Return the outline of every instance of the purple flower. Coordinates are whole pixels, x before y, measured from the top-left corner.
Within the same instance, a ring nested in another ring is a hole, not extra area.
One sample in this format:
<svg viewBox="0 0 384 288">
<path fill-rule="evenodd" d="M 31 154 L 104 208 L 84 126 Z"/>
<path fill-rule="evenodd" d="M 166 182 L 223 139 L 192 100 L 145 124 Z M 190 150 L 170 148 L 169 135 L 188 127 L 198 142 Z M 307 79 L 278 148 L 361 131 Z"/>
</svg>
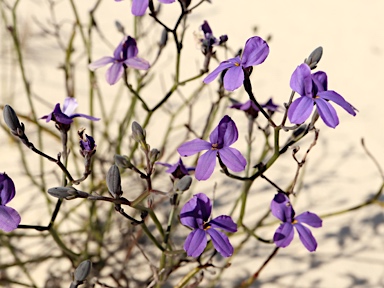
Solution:
<svg viewBox="0 0 384 288">
<path fill-rule="evenodd" d="M 201 30 L 203 31 L 204 37 L 200 39 L 202 46 L 202 51 L 205 56 L 209 50 L 210 51 L 212 52 L 212 46 L 216 45 L 220 45 L 224 43 L 228 40 L 228 36 L 227 35 L 223 35 L 218 38 L 220 39 L 215 38 L 212 31 L 207 21 L 204 21 L 202 25 L 201 26 Z"/>
<path fill-rule="evenodd" d="M 294 91 L 301 95 L 301 97 L 295 100 L 290 106 L 288 112 L 288 116 L 291 123 L 302 124 L 309 117 L 312 112 L 314 104 L 316 105 L 318 113 L 326 125 L 332 128 L 334 128 L 340 123 L 336 112 L 332 105 L 327 101 L 332 101 L 343 108 L 350 114 L 354 116 L 356 115 L 355 108 L 340 95 L 334 91 L 330 90 L 327 90 L 327 77 L 326 73 L 321 71 L 311 74 L 310 67 L 306 64 L 302 64 L 296 68 L 291 77 L 290 86 Z"/>
<path fill-rule="evenodd" d="M 78 117 L 82 117 L 93 121 L 97 121 L 101 118 L 97 118 L 83 114 L 78 113 L 74 113 L 75 109 L 77 108 L 78 104 L 75 98 L 69 97 L 67 97 L 64 101 L 63 108 L 63 112 L 60 107 L 60 103 L 57 103 L 52 113 L 51 113 L 40 118 L 42 119 L 46 119 L 46 122 L 53 121 L 54 121 L 58 124 L 69 125 L 73 122 L 73 118 Z"/>
<path fill-rule="evenodd" d="M 13 182 L 11 178 L 5 173 L 0 173 L 0 229 L 6 232 L 9 232 L 15 230 L 19 224 L 21 220 L 19 213 L 14 209 L 5 205 L 10 202 L 15 196 L 15 187 Z"/>
<path fill-rule="evenodd" d="M 239 172 L 244 170 L 246 165 L 246 160 L 238 150 L 229 146 L 236 142 L 238 138 L 238 131 L 234 121 L 230 117 L 226 115 L 222 119 L 217 127 L 212 132 L 210 135 L 210 142 L 200 139 L 191 140 L 181 145 L 177 150 L 181 156 L 190 156 L 204 150 L 209 150 L 199 158 L 195 171 L 195 177 L 199 180 L 206 180 L 212 175 L 216 162 L 215 157 L 219 155 L 223 163 L 230 169 L 235 172 Z"/>
<path fill-rule="evenodd" d="M 229 107 L 232 108 L 244 111 L 247 115 L 249 115 L 253 118 L 257 118 L 259 110 L 259 109 L 253 101 L 249 100 L 244 103 L 237 102 Z M 279 111 L 280 106 L 273 103 L 272 98 L 265 103 L 266 104 L 261 104 L 262 107 L 266 109 L 270 114 L 270 115 L 277 111 Z"/>
<path fill-rule="evenodd" d="M 125 65 L 133 68 L 142 70 L 146 70 L 150 67 L 149 63 L 145 60 L 141 58 L 137 57 L 138 51 L 135 38 L 128 36 L 125 40 L 118 45 L 114 52 L 114 56 L 112 57 L 107 56 L 93 62 L 88 65 L 88 68 L 93 71 L 108 64 L 112 63 L 111 67 L 107 69 L 106 76 L 106 81 L 111 85 L 115 84 L 122 76 L 125 69 Z"/>
<path fill-rule="evenodd" d="M 79 134 L 81 135 L 79 143 L 80 147 L 80 152 L 83 157 L 88 157 L 92 156 L 96 151 L 96 148 L 97 146 L 93 137 L 88 135 L 84 133 Z"/>
<path fill-rule="evenodd" d="M 145 13 L 147 9 L 149 4 L 149 0 L 133 0 L 132 2 L 132 6 L 131 11 L 133 15 L 138 16 L 143 16 Z M 158 1 L 165 4 L 169 4 L 175 2 L 175 0 L 160 0 Z M 119 2 L 122 0 L 116 0 L 115 1 Z"/>
<path fill-rule="evenodd" d="M 165 171 L 168 173 L 172 174 L 173 177 L 179 179 L 186 175 L 189 175 L 189 171 L 193 171 L 196 169 L 193 167 L 189 167 L 187 168 L 184 164 L 181 158 L 178 159 L 180 160 L 176 163 L 172 165 L 172 164 L 161 162 L 156 162 L 156 164 L 159 164 L 169 168 Z"/>
<path fill-rule="evenodd" d="M 193 229 L 193 230 L 188 236 L 184 244 L 184 249 L 187 253 L 188 256 L 197 257 L 201 255 L 206 247 L 207 243 L 207 234 L 211 237 L 214 248 L 223 256 L 228 257 L 233 254 L 233 248 L 229 241 L 228 237 L 222 232 L 215 229 L 219 228 L 232 233 L 237 231 L 237 225 L 233 221 L 230 216 L 222 215 L 215 218 L 209 221 L 211 213 L 212 207 L 210 200 L 205 194 L 200 193 L 193 196 L 182 208 L 180 214 L 180 220 L 182 224 Z"/>
<path fill-rule="evenodd" d="M 277 193 L 271 203 L 271 210 L 272 214 L 283 222 L 276 231 L 273 238 L 276 246 L 284 248 L 290 244 L 293 238 L 294 234 L 294 226 L 299 234 L 299 237 L 304 246 L 311 252 L 315 251 L 317 247 L 317 243 L 311 232 L 303 223 L 313 227 L 317 228 L 322 226 L 322 221 L 316 214 L 309 212 L 305 212 L 295 217 L 295 212 L 293 209 L 288 197 L 282 193 Z"/>
<path fill-rule="evenodd" d="M 223 79 L 224 83 L 224 88 L 229 91 L 233 91 L 241 86 L 244 80 L 244 73 L 243 68 L 247 68 L 253 66 L 261 64 L 267 57 L 269 53 L 269 46 L 261 37 L 256 36 L 247 40 L 244 49 L 242 57 L 237 56 L 237 57 L 221 62 L 219 66 L 206 77 L 203 81 L 207 84 L 213 81 L 223 70 L 228 69 Z"/>
</svg>

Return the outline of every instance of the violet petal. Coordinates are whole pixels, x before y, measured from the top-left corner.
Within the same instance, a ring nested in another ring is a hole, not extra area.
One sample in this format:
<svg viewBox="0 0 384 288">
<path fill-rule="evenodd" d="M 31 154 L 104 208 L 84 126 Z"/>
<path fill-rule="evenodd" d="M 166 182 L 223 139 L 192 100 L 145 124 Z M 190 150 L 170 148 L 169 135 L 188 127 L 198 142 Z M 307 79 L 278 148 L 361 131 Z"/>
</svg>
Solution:
<svg viewBox="0 0 384 288">
<path fill-rule="evenodd" d="M 201 151 L 210 149 L 212 148 L 211 143 L 201 139 L 195 139 L 184 143 L 178 147 L 177 152 L 182 156 L 190 156 L 195 154 Z"/>
<path fill-rule="evenodd" d="M 317 215 L 313 213 L 307 211 L 307 212 L 302 213 L 294 218 L 296 220 L 301 223 L 304 223 L 312 227 L 313 227 L 317 228 L 322 227 L 322 219 Z"/>
<path fill-rule="evenodd" d="M 233 253 L 234 250 L 232 246 L 229 241 L 228 237 L 222 232 L 218 231 L 214 229 L 209 229 L 205 231 L 210 235 L 214 248 L 224 257 L 230 257 Z"/>
<path fill-rule="evenodd" d="M 184 249 L 187 253 L 187 255 L 192 257 L 196 257 L 200 256 L 203 252 L 207 244 L 206 233 L 203 229 L 195 229 L 190 233 L 185 241 L 184 245 Z"/>
<path fill-rule="evenodd" d="M 246 159 L 244 157 L 241 153 L 241 152 L 234 148 L 229 147 L 225 147 L 221 149 L 218 152 L 223 163 L 231 170 L 235 172 L 240 172 L 244 170 L 247 163 Z"/>
<path fill-rule="evenodd" d="M 299 235 L 299 237 L 301 241 L 308 251 L 312 252 L 316 250 L 317 246 L 317 243 L 311 232 L 308 228 L 303 225 L 299 223 L 297 223 L 294 225 Z"/>
<path fill-rule="evenodd" d="M 216 164 L 216 160 L 217 150 L 208 150 L 208 151 L 199 157 L 197 165 L 195 171 L 195 178 L 200 181 L 201 180 L 207 180 L 212 174 L 214 170 Z"/>
<path fill-rule="evenodd" d="M 276 231 L 273 238 L 274 242 L 277 245 L 275 246 L 281 247 L 283 248 L 288 246 L 291 242 L 294 236 L 293 224 L 286 222 L 286 223 L 282 223 Z"/>
<path fill-rule="evenodd" d="M 210 221 L 210 223 L 209 223 L 212 228 L 219 228 L 224 230 L 228 232 L 232 232 L 232 233 L 237 231 L 237 225 L 232 219 L 230 216 L 222 215 L 220 216 L 219 216 Z"/>
<path fill-rule="evenodd" d="M 297 124 L 301 124 L 306 121 L 312 112 L 313 108 L 313 102 L 312 98 L 305 96 L 303 96 L 293 101 L 289 108 L 288 113 L 288 117 L 291 123 Z"/>
</svg>

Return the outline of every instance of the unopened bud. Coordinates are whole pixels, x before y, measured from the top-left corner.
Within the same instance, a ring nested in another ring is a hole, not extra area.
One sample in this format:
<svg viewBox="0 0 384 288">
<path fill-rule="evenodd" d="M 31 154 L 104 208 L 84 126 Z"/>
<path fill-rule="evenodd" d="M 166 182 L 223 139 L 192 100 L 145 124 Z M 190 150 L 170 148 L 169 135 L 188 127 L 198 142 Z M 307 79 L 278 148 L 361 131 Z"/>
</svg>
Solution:
<svg viewBox="0 0 384 288">
<path fill-rule="evenodd" d="M 146 134 L 143 128 L 135 121 L 133 121 L 132 126 L 132 136 L 134 140 L 140 143 L 145 143 L 146 139 Z"/>
<path fill-rule="evenodd" d="M 176 185 L 176 188 L 177 190 L 182 192 L 188 190 L 190 188 L 192 181 L 192 177 L 186 175 L 178 181 Z"/>
<path fill-rule="evenodd" d="M 164 48 L 166 46 L 168 39 L 168 33 L 167 29 L 164 28 L 162 32 L 159 44 L 160 48 Z"/>
<path fill-rule="evenodd" d="M 22 136 L 24 131 L 24 125 L 20 123 L 20 122 L 17 115 L 12 107 L 8 105 L 5 105 L 4 107 L 3 114 L 4 120 L 7 125 L 11 130 L 12 134 L 13 134 L 16 136 Z"/>
<path fill-rule="evenodd" d="M 121 186 L 121 179 L 119 169 L 116 165 L 112 165 L 109 170 L 107 174 L 106 181 L 108 189 L 110 193 L 114 198 L 118 198 L 122 195 Z"/>
<path fill-rule="evenodd" d="M 158 149 L 155 148 L 151 150 L 149 154 L 149 158 L 151 163 L 154 164 L 158 159 L 160 152 Z"/>
<path fill-rule="evenodd" d="M 125 169 L 129 169 L 133 168 L 133 164 L 132 164 L 127 156 L 123 155 L 121 155 L 115 154 L 114 159 L 115 157 L 115 164 L 120 168 Z"/>
<path fill-rule="evenodd" d="M 48 189 L 48 192 L 51 196 L 62 199 L 64 198 L 69 199 L 73 199 L 78 197 L 78 192 L 75 188 L 71 187 L 56 187 Z"/>
<path fill-rule="evenodd" d="M 116 20 L 115 22 L 115 26 L 118 31 L 119 32 L 125 35 L 125 31 L 124 27 L 120 22 Z"/>
<path fill-rule="evenodd" d="M 74 280 L 79 282 L 83 282 L 86 279 L 90 272 L 92 267 L 92 264 L 90 260 L 86 260 L 82 262 L 81 262 L 77 268 L 76 269 L 74 275 Z"/>
<path fill-rule="evenodd" d="M 317 66 L 322 57 L 323 52 L 323 48 L 321 46 L 317 48 L 309 55 L 310 56 L 306 59 L 305 59 L 304 63 L 306 63 L 311 69 L 315 69 Z"/>
</svg>

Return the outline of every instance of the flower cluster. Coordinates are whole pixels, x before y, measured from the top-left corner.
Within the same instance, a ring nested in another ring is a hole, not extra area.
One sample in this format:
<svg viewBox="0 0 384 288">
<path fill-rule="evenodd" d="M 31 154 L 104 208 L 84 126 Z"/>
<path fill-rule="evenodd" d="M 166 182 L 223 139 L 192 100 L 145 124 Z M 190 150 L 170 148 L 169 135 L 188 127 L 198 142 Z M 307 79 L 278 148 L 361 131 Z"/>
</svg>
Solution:
<svg viewBox="0 0 384 288">
<path fill-rule="evenodd" d="M 233 248 L 226 234 L 215 229 L 221 229 L 232 233 L 237 231 L 237 225 L 233 221 L 230 216 L 222 215 L 210 220 L 212 207 L 210 199 L 204 193 L 200 193 L 193 196 L 182 208 L 180 214 L 180 220 L 183 225 L 190 227 L 193 231 L 188 236 L 184 244 L 184 250 L 186 251 L 188 256 L 197 257 L 201 255 L 205 249 L 207 244 L 207 234 L 210 236 L 214 247 L 223 257 L 230 257 L 233 253 Z"/>
</svg>

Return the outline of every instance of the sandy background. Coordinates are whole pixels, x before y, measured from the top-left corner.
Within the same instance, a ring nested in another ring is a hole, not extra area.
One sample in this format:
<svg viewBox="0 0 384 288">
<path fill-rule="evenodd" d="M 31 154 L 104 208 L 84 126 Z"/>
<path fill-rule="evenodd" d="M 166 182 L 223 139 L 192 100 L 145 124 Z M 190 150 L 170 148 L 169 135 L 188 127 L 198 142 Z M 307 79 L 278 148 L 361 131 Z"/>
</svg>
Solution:
<svg viewBox="0 0 384 288">
<path fill-rule="evenodd" d="M 329 88 L 338 92 L 360 111 L 355 118 L 337 108 L 341 124 L 334 130 L 320 123 L 321 138 L 309 160 L 303 197 L 295 208 L 299 214 L 304 208 L 320 214 L 350 207 L 362 202 L 375 192 L 380 184 L 380 176 L 371 161 L 366 157 L 360 144 L 360 139 L 364 138 L 370 150 L 383 165 L 384 122 L 382 117 L 384 102 L 383 84 L 384 78 L 384 1 L 296 1 L 212 0 L 214 4 L 205 4 L 191 19 L 183 61 L 187 61 L 192 71 L 183 72 L 182 79 L 194 74 L 203 61 L 194 43 L 193 31 L 197 31 L 203 20 L 208 20 L 215 35 L 228 34 L 231 47 L 241 48 L 249 37 L 253 36 L 253 27 L 258 26 L 257 35 L 264 37 L 271 35 L 270 54 L 264 64 L 255 68 L 252 77 L 255 95 L 263 102 L 272 96 L 279 103 L 286 102 L 290 94 L 289 81 L 292 72 L 315 47 L 322 46 L 325 52 L 318 68 L 328 74 Z M 265 270 L 254 287 L 384 287 L 384 222 L 383 207 L 373 206 L 349 214 L 325 219 L 322 228 L 313 231 L 319 243 L 317 253 L 308 254 L 296 237 L 289 247 L 281 251 Z M 52 40 L 36 33 L 36 19 L 45 22 L 48 9 L 44 0 L 22 1 L 20 18 L 25 36 L 25 57 L 29 66 L 27 71 L 37 95 L 44 100 L 37 101 L 37 109 L 43 115 L 50 111 L 54 104 L 62 101 L 66 95 L 62 87 L 62 73 L 57 68 L 62 56 L 55 53 L 56 45 Z M 0 104 L 11 103 L 18 111 L 27 112 L 27 107 L 23 103 L 24 92 L 10 48 L 11 44 L 5 37 L 6 32 L 2 28 L 0 67 Z M 129 0 L 119 3 L 109 0 L 104 2 L 96 15 L 107 39 L 114 46 L 122 38 L 115 32 L 114 23 L 116 19 L 126 24 L 127 33 L 132 33 Z M 235 259 L 232 266 L 225 275 L 225 279 L 242 279 L 257 268 L 270 253 L 270 249 L 251 247 L 246 250 L 252 257 Z M 5 170 L 16 181 L 23 178 L 13 160 L 18 150 L 0 130 L 0 139 L 2 147 L 0 171 Z M 284 163 L 268 172 L 268 176 L 283 186 L 293 177 L 286 170 L 288 164 Z M 271 197 L 254 195 L 248 209 L 265 208 Z M 94 50 L 94 59 L 111 54 L 111 48 L 101 42 Z M 84 20 L 93 1 L 78 1 L 79 13 Z M 167 5 L 164 10 L 165 21 L 171 23 L 177 9 L 176 5 Z M 79 81 L 76 88 L 79 95 L 86 95 L 87 84 L 82 85 L 81 80 L 85 73 L 78 69 Z M 58 18 L 63 19 L 72 19 L 69 8 L 63 3 Z M 18 197 L 12 206 L 28 213 L 24 199 Z M 154 89 L 164 89 L 163 85 L 169 82 L 170 75 L 161 76 Z M 207 98 L 202 100 L 202 104 L 211 102 L 216 87 L 212 85 L 207 92 Z M 26 195 L 29 184 L 16 184 L 21 195 Z M 241 100 L 246 100 L 246 94 L 239 90 L 232 95 Z M 260 180 L 254 188 L 255 195 L 266 186 Z M 120 86 L 107 87 L 112 96 Z M 148 133 L 150 141 L 156 142 L 156 133 Z M 86 105 L 87 101 L 86 96 L 78 98 L 80 103 Z M 104 77 L 105 69 L 100 69 L 96 75 Z M 140 51 L 148 52 L 151 48 L 139 46 Z M 164 59 L 161 66 L 170 68 L 170 64 Z M 229 112 L 236 120 L 241 118 L 233 111 Z M 239 130 L 245 129 L 247 123 L 239 123 Z M 158 128 L 154 122 L 151 128 L 154 132 Z M 32 203 L 38 204 L 40 200 L 33 199 Z M 35 212 L 40 209 L 35 206 L 31 210 Z M 239 149 L 244 146 L 237 144 Z"/>
</svg>

